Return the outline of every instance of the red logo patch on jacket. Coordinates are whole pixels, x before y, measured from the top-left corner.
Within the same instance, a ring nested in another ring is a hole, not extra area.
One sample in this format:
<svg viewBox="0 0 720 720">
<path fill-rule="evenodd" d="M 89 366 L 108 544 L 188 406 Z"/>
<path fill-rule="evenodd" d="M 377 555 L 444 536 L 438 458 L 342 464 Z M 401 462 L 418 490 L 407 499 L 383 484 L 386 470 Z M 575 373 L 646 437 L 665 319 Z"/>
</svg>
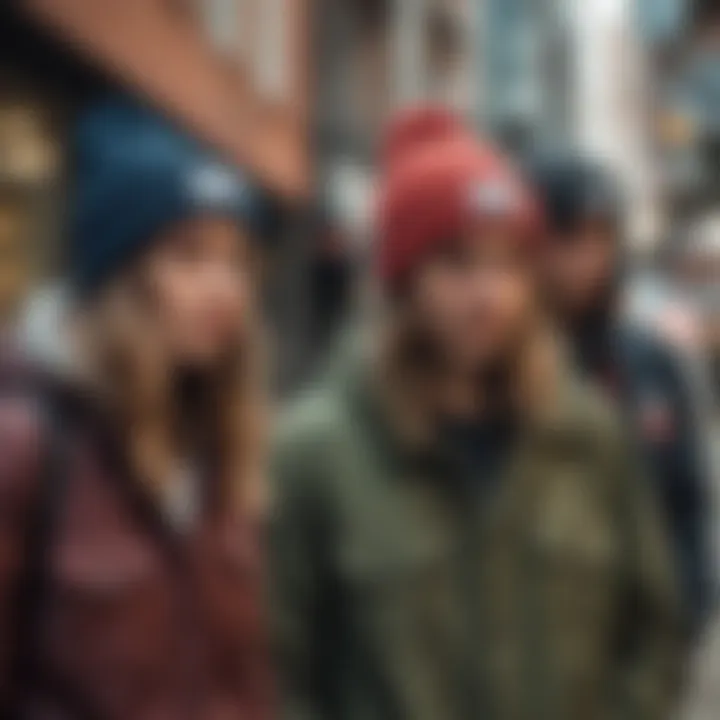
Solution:
<svg viewBox="0 0 720 720">
<path fill-rule="evenodd" d="M 638 412 L 639 425 L 642 437 L 647 441 L 657 444 L 664 444 L 672 441 L 675 437 L 677 428 L 675 414 L 669 402 L 660 396 L 649 396 L 641 400 Z"/>
</svg>

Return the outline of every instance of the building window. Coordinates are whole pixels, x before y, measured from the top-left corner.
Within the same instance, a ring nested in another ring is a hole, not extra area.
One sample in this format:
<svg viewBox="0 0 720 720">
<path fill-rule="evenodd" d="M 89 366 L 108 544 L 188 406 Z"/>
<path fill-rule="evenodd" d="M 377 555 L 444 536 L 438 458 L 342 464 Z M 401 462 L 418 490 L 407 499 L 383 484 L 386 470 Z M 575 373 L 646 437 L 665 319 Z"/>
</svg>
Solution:
<svg viewBox="0 0 720 720">
<path fill-rule="evenodd" d="M 290 51 L 292 46 L 290 32 L 293 16 L 290 11 L 288 0 L 262 0 L 257 7 L 257 43 L 254 54 L 255 66 L 255 76 L 258 88 L 262 95 L 273 100 L 281 101 L 287 99 L 289 92 Z"/>
<path fill-rule="evenodd" d="M 200 0 L 200 7 L 205 27 L 212 42 L 217 49 L 229 55 L 240 55 L 243 47 L 243 13 L 245 2 L 241 0 Z"/>
<path fill-rule="evenodd" d="M 217 50 L 245 65 L 258 91 L 266 98 L 279 101 L 287 99 L 290 81 L 290 52 L 292 45 L 291 33 L 293 20 L 292 7 L 288 0 L 198 0 L 204 26 L 212 43 Z"/>
</svg>

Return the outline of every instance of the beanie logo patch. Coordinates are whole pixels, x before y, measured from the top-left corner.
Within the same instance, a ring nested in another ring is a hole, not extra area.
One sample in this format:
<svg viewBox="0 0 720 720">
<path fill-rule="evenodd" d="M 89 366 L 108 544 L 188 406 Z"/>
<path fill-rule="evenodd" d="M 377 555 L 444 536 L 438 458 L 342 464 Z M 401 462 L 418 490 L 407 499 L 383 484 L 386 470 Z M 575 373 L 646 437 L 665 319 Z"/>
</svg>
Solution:
<svg viewBox="0 0 720 720">
<path fill-rule="evenodd" d="M 245 194 L 248 186 L 229 168 L 216 164 L 211 164 L 195 169 L 189 173 L 186 179 L 186 188 L 189 198 L 193 204 L 202 207 L 221 207 L 238 203 Z"/>
<path fill-rule="evenodd" d="M 513 214 L 520 207 L 520 199 L 517 191 L 510 181 L 502 179 L 493 179 L 474 183 L 470 188 L 469 195 L 470 206 L 473 211 L 486 215 L 497 216 L 503 216 Z"/>
</svg>

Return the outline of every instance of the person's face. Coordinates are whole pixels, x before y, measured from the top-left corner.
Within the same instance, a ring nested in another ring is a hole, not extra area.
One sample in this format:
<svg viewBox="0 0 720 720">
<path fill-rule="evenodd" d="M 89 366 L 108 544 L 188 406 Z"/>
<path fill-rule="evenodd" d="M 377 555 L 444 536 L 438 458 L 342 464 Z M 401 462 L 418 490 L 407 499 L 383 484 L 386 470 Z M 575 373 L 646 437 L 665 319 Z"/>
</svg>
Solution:
<svg viewBox="0 0 720 720">
<path fill-rule="evenodd" d="M 453 369 L 462 372 L 475 372 L 503 361 L 513 350 L 523 333 L 532 314 L 535 298 L 534 283 L 529 272 L 527 259 L 502 227 L 472 233 L 429 257 L 417 271 L 411 289 L 412 308 L 443 357 Z"/>
<path fill-rule="evenodd" d="M 589 222 L 578 228 L 569 232 L 558 233 L 550 239 L 546 253 L 545 276 L 547 289 L 552 300 L 560 311 L 571 315 L 580 314 L 593 308 L 606 294 L 611 284 L 615 272 L 616 256 L 616 245 L 613 230 L 608 223 L 596 222 Z"/>
<path fill-rule="evenodd" d="M 157 320 L 172 360 L 180 366 L 203 367 L 216 363 L 232 349 L 241 337 L 249 313 L 252 296 L 251 283 L 250 241 L 233 221 L 209 216 L 185 221 L 170 228 L 148 256 L 145 269 L 158 315 Z"/>
</svg>

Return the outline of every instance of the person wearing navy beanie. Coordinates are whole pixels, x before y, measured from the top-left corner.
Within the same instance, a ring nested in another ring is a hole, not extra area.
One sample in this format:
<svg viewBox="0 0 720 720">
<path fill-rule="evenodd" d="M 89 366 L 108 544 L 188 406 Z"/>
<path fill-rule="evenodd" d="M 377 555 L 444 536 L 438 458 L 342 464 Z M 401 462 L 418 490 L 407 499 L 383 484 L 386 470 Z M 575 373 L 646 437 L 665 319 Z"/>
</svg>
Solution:
<svg viewBox="0 0 720 720">
<path fill-rule="evenodd" d="M 84 718 L 217 717 L 258 720 L 274 717 L 270 656 L 261 600 L 264 570 L 259 528 L 263 525 L 266 399 L 260 373 L 262 364 L 254 247 L 267 236 L 266 202 L 248 175 L 225 162 L 148 109 L 125 99 L 110 99 L 88 109 L 78 121 L 75 138 L 75 190 L 68 226 L 68 280 L 72 306 L 61 334 L 67 345 L 61 370 L 13 355 L 0 362 L 0 443 L 3 466 L 0 489 L 4 510 L 0 525 L 7 561 L 0 562 L 0 640 L 8 659 L 1 669 L 0 716 Z"/>
<path fill-rule="evenodd" d="M 623 244 L 624 204 L 619 182 L 602 163 L 579 154 L 568 154 L 539 158 L 531 164 L 528 175 L 545 208 L 548 222 L 543 284 L 555 317 L 567 338 L 579 370 L 625 409 L 654 484 L 672 538 L 676 569 L 682 583 L 687 639 L 697 639 L 716 606 L 717 581 L 711 544 L 712 468 L 702 413 L 698 407 L 695 372 L 679 347 L 675 347 L 648 327 L 633 322 L 623 310 L 623 292 L 627 274 Z"/>
<path fill-rule="evenodd" d="M 92 108 L 78 120 L 74 138 L 75 188 L 71 209 L 69 272 L 74 286 L 80 295 L 91 294 L 151 245 L 165 228 L 177 222 L 202 215 L 221 216 L 238 221 L 257 240 L 264 235 L 268 225 L 267 202 L 261 192 L 242 171 L 222 161 L 190 137 L 182 133 L 149 109 L 125 99 L 113 99 Z"/>
</svg>

